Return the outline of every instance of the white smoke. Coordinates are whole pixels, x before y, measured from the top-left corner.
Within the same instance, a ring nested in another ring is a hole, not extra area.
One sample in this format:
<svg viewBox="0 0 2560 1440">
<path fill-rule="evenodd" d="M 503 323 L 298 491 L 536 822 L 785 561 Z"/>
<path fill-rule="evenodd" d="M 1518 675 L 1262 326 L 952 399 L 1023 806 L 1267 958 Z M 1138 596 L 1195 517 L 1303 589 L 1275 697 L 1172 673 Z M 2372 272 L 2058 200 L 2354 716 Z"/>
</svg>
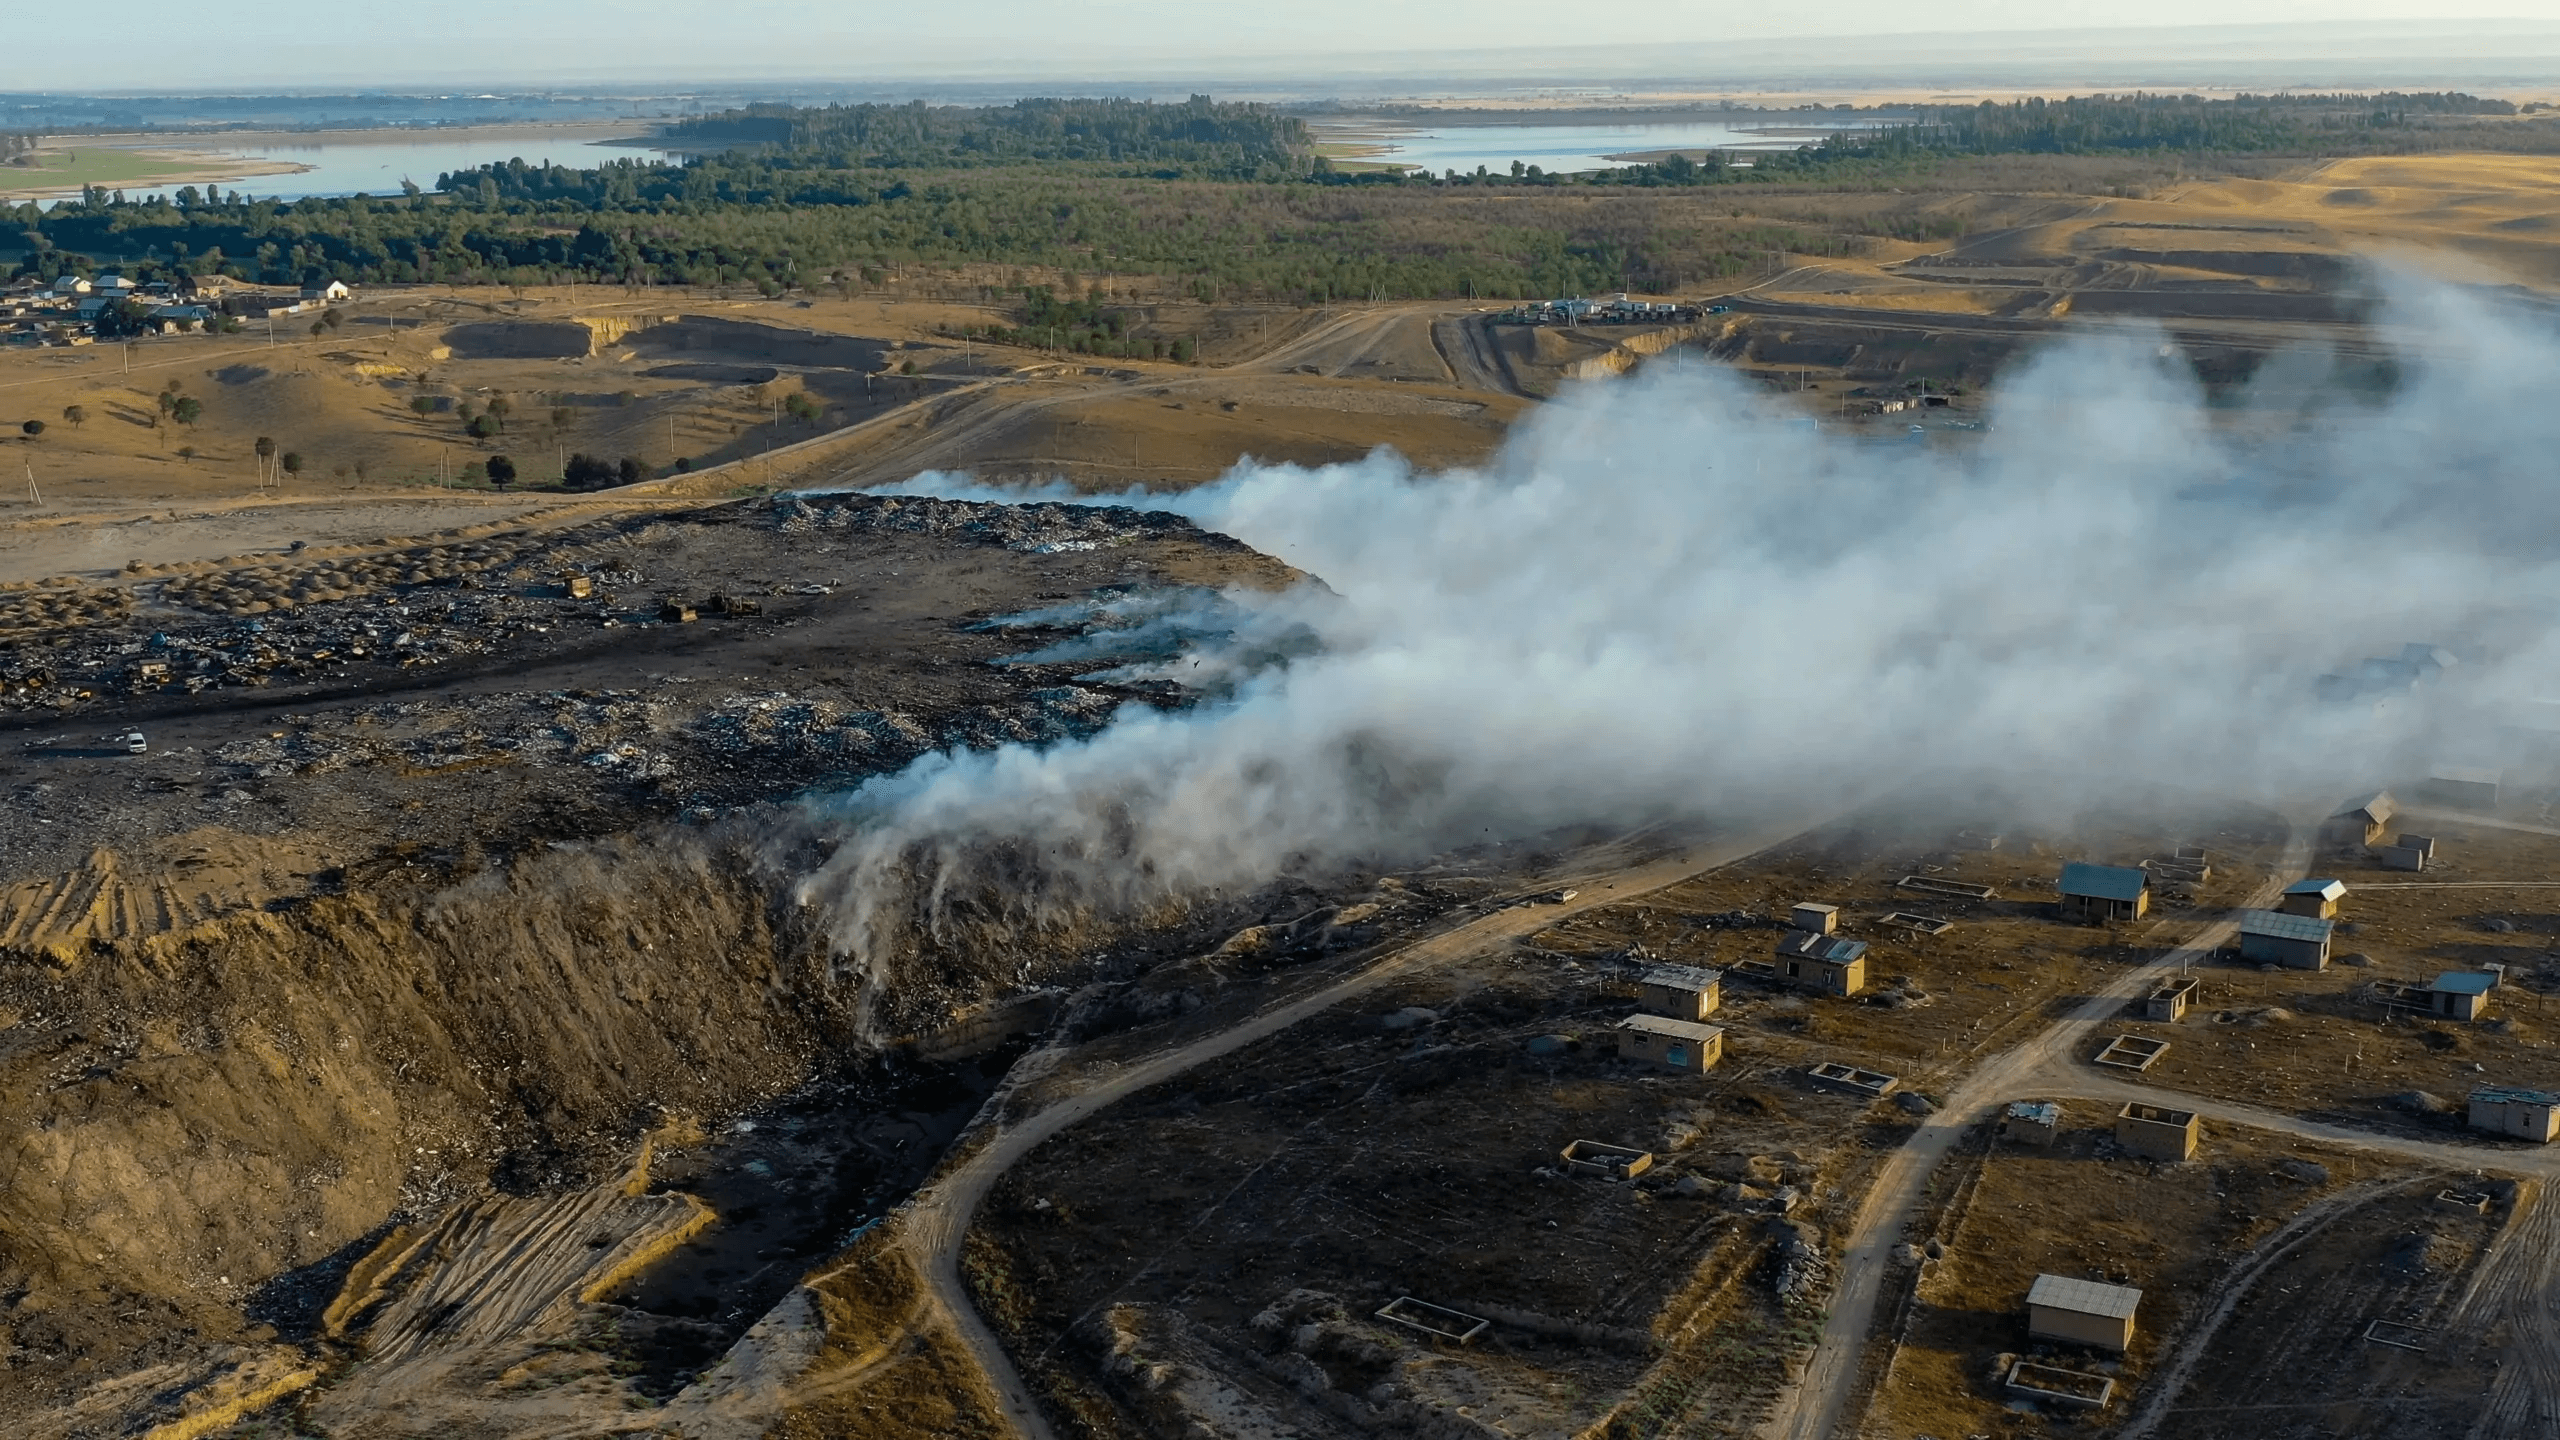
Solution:
<svg viewBox="0 0 2560 1440">
<path fill-rule="evenodd" d="M 1821 813 L 1847 800 L 1907 786 L 1987 785 L 2063 824 L 2082 805 L 2166 788 L 2287 803 L 2385 782 L 2436 761 L 2498 759 L 2497 706 L 2545 694 L 2560 538 L 2560 345 L 2533 320 L 2401 280 L 2382 326 L 2398 347 L 2393 388 L 2341 386 L 2365 361 L 2310 353 L 2279 358 L 2240 403 L 2213 405 L 2163 335 L 2126 331 L 2059 342 L 2002 379 L 1988 430 L 1925 442 L 1816 432 L 1785 404 L 1724 371 L 1668 369 L 1585 388 L 1537 413 L 1487 469 L 1422 475 L 1391 454 L 1315 469 L 1247 463 L 1201 490 L 1114 500 L 1177 511 L 1323 578 L 1197 628 L 1234 631 L 1163 671 L 1223 685 L 1188 714 L 1131 707 L 1091 740 L 935 755 L 809 811 L 836 848 L 801 887 L 851 957 L 884 958 L 901 926 L 945 922 L 958 906 L 1017 929 L 1089 910 L 1115 912 L 1357 861 L 1390 861 L 1571 824 Z M 2315 699 L 2316 679 L 2416 641 L 2474 648 L 2453 677 L 2389 704 Z M 963 477 L 925 476 L 908 490 L 989 499 Z M 1311 633 L 1312 651 L 1269 665 L 1275 636 Z"/>
</svg>

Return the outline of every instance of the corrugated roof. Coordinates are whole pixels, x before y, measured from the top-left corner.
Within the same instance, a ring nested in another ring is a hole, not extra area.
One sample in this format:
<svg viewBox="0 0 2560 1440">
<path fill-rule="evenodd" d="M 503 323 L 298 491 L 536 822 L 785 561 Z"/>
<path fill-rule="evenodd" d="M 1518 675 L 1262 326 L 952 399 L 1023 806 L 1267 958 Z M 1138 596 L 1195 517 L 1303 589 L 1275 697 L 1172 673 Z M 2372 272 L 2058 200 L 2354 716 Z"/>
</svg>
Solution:
<svg viewBox="0 0 2560 1440">
<path fill-rule="evenodd" d="M 2514 1087 L 2479 1087 L 2470 1092 L 2469 1099 L 2475 1103 L 2520 1103 L 2542 1105 L 2560 1105 L 2560 1094 Z"/>
<path fill-rule="evenodd" d="M 1722 973 L 1718 970 L 1681 964 L 1663 964 L 1650 967 L 1642 974 L 1641 983 L 1685 990 L 1704 990 L 1719 985 Z"/>
<path fill-rule="evenodd" d="M 2132 1319 L 2143 1295 L 2138 1289 L 2041 1273 L 2032 1284 L 2028 1304 L 2117 1319 Z"/>
<path fill-rule="evenodd" d="M 2342 899 L 2347 892 L 2347 888 L 2342 881 L 2329 878 L 2308 878 L 2289 885 L 2283 893 L 2290 895 L 2316 895 L 2331 901 Z"/>
<path fill-rule="evenodd" d="M 1722 1027 L 1652 1015 L 1638 1014 L 1621 1021 L 1616 1028 L 1623 1030 L 1633 1030 L 1703 1042 L 1722 1034 Z"/>
<path fill-rule="evenodd" d="M 2485 972 L 2454 971 L 2441 973 L 2429 988 L 2436 992 L 2474 995 L 2485 994 L 2495 987 L 2499 977 Z"/>
<path fill-rule="evenodd" d="M 2136 900 L 2147 887 L 2149 875 L 2139 868 L 2101 865 L 2085 862 L 2071 862 L 2063 868 L 2058 884 L 2059 892 L 2064 895 L 2128 902 Z"/>
<path fill-rule="evenodd" d="M 1791 931 L 1777 947 L 1780 955 L 1792 958 L 1802 958 L 1842 965 L 1853 963 L 1860 958 L 1868 947 L 1865 942 L 1833 936 L 1825 936 L 1806 931 Z"/>
<path fill-rule="evenodd" d="M 2335 924 L 2331 920 L 2264 910 L 2244 910 L 2239 912 L 2238 929 L 2242 934 L 2315 942 L 2325 942 L 2330 939 Z"/>
</svg>

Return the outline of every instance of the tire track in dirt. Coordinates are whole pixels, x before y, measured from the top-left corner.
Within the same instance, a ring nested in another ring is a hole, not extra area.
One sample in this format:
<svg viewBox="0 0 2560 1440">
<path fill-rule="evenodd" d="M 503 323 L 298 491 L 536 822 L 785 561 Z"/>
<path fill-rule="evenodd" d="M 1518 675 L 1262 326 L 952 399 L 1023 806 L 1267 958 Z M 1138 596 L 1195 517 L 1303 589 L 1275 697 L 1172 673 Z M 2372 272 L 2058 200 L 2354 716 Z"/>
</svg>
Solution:
<svg viewBox="0 0 2560 1440">
<path fill-rule="evenodd" d="M 1534 933 L 1583 910 L 1618 904 L 1742 860 L 1807 828 L 1792 821 L 1716 844 L 1691 847 L 1685 855 L 1563 881 L 1582 893 L 1566 904 L 1511 904 L 1393 952 L 1360 972 L 1144 1061 L 1112 1067 L 1078 1092 L 1017 1121 L 999 1121 L 979 1145 L 910 1200 L 892 1221 L 892 1238 L 927 1285 L 928 1313 L 918 1324 L 945 1323 L 997 1395 L 1003 1417 L 1024 1440 L 1056 1440 L 1032 1390 L 968 1296 L 959 1265 L 963 1239 L 976 1210 L 997 1181 L 1040 1144 L 1123 1098 L 1262 1040 L 1324 1010 L 1408 976 L 1482 954 L 1490 947 Z M 841 1267 L 807 1281 L 812 1288 L 843 1272 Z M 986 1114 L 997 1114 L 1001 1096 L 990 1100 Z"/>
</svg>

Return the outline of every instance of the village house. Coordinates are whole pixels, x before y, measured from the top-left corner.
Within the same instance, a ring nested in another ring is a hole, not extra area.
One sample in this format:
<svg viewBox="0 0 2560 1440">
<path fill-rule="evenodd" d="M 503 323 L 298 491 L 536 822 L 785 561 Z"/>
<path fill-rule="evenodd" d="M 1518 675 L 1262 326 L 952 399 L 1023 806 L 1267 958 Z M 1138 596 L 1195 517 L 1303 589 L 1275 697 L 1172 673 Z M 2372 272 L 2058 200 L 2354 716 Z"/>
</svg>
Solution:
<svg viewBox="0 0 2560 1440">
<path fill-rule="evenodd" d="M 2062 1112 L 2058 1103 L 2049 1101 L 2017 1101 L 2006 1105 L 2000 1129 L 2001 1138 L 2015 1142 L 2050 1147 L 2057 1139 Z"/>
<path fill-rule="evenodd" d="M 1865 987 L 1865 942 L 1799 930 L 1790 932 L 1776 946 L 1776 972 L 1779 979 L 1799 987 L 1841 997 L 1856 995 Z"/>
<path fill-rule="evenodd" d="M 1836 934 L 1838 921 L 1838 906 L 1808 902 L 1793 905 L 1790 916 L 1790 927 L 1795 930 L 1825 936 Z"/>
<path fill-rule="evenodd" d="M 2353 846 L 2371 845 L 2381 836 L 2392 817 L 2397 813 L 2396 803 L 2388 791 L 2381 791 L 2337 812 L 2324 826 L 2326 837 L 2334 844 Z"/>
<path fill-rule="evenodd" d="M 1650 1014 L 1638 1014 L 1621 1021 L 1616 1028 L 1618 1057 L 1681 1073 L 1703 1074 L 1720 1060 L 1723 1046 L 1722 1028 Z"/>
<path fill-rule="evenodd" d="M 2489 992 L 2498 984 L 2498 976 L 2489 972 L 2449 971 L 2440 974 L 2425 992 L 2433 1013 L 2462 1021 L 2476 1021 L 2487 1013 Z"/>
<path fill-rule="evenodd" d="M 2148 872 L 2138 868 L 2073 862 L 2064 866 L 2057 884 L 2060 912 L 2065 916 L 2100 921 L 2129 921 L 2141 919 L 2147 912 L 2150 901 Z"/>
<path fill-rule="evenodd" d="M 302 286 L 299 297 L 305 301 L 334 302 L 348 300 L 351 296 L 350 287 L 338 280 L 332 279 L 320 283 Z"/>
<path fill-rule="evenodd" d="M 2470 1092 L 2468 1122 L 2473 1128 L 2547 1144 L 2560 1137 L 2560 1094 L 2512 1087 L 2483 1087 Z"/>
<path fill-rule="evenodd" d="M 2331 919 L 2337 915 L 2339 905 L 2347 892 L 2347 887 L 2339 880 L 2327 878 L 2309 878 L 2287 886 L 2276 908 L 2282 913 L 2316 919 Z"/>
<path fill-rule="evenodd" d="M 2266 910 L 2242 910 L 2238 920 L 2238 950 L 2245 961 L 2318 971 L 2328 966 L 2334 921 L 2302 915 Z"/>
<path fill-rule="evenodd" d="M 2138 1289 L 2040 1273 L 2033 1282 L 2027 1298 L 2027 1329 L 2031 1338 L 2092 1346 L 2121 1353 L 2129 1349 L 2134 1332 L 2134 1318 L 2143 1293 Z"/>
<path fill-rule="evenodd" d="M 2435 768 L 2421 788 L 2425 798 L 2437 804 L 2484 811 L 2493 811 L 2497 808 L 2503 775 L 2498 769 L 2447 766 Z"/>
<path fill-rule="evenodd" d="M 1649 967 L 1639 979 L 1639 1007 L 1644 1013 L 1693 1022 L 1702 1020 L 1720 1007 L 1721 972 L 1696 966 L 1669 964 Z"/>
</svg>

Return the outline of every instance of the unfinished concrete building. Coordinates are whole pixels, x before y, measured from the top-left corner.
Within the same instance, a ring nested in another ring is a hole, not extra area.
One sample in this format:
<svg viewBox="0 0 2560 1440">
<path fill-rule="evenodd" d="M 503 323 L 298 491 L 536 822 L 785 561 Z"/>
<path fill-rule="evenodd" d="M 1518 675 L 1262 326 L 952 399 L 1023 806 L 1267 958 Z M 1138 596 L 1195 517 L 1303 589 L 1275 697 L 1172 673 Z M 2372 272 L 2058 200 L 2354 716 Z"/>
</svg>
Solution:
<svg viewBox="0 0 2560 1440">
<path fill-rule="evenodd" d="M 2425 992 L 2430 1010 L 2438 1015 L 2466 1022 L 2480 1019 L 2487 1013 L 2490 992 L 2496 987 L 2499 977 L 2491 972 L 2449 971 L 2440 974 Z"/>
<path fill-rule="evenodd" d="M 1657 1015 L 1639 1014 L 1620 1022 L 1616 1028 L 1618 1057 L 1679 1073 L 1703 1074 L 1721 1059 L 1724 1032 L 1721 1028 Z"/>
<path fill-rule="evenodd" d="M 2468 1123 L 2473 1128 L 2547 1145 L 2560 1136 L 2560 1094 L 2512 1087 L 2482 1087 L 2469 1093 Z"/>
<path fill-rule="evenodd" d="M 2143 1293 L 2138 1289 L 2041 1273 L 2031 1285 L 2026 1304 L 2028 1334 L 2035 1339 L 2085 1345 L 2121 1353 L 2129 1349 L 2134 1333 L 2134 1318 Z"/>
<path fill-rule="evenodd" d="M 1776 976 L 1786 983 L 1826 994 L 1844 997 L 1857 994 L 1865 987 L 1865 942 L 1793 930 L 1776 946 Z"/>
<path fill-rule="evenodd" d="M 2334 844 L 2353 847 L 2371 845 L 2380 837 L 2397 810 L 2396 802 L 2388 791 L 2381 791 L 2347 806 L 2331 817 L 2324 827 L 2324 837 Z"/>
<path fill-rule="evenodd" d="M 1720 1006 L 1721 971 L 1676 963 L 1651 966 L 1639 978 L 1639 1006 L 1643 1013 L 1694 1022 L 1713 1014 Z"/>
<path fill-rule="evenodd" d="M 2242 910 L 2238 920 L 2238 950 L 2245 961 L 2318 971 L 2328 966 L 2334 921 L 2269 910 Z"/>
<path fill-rule="evenodd" d="M 2064 866 L 2057 883 L 2060 911 L 2066 917 L 2100 921 L 2132 921 L 2144 917 L 2150 904 L 2149 873 L 2139 868 L 2074 862 Z"/>
<path fill-rule="evenodd" d="M 2200 981 L 2191 975 L 2160 982 L 2147 994 L 2142 1003 L 2141 1012 L 2144 1019 L 2157 1022 L 2174 1023 L 2181 1021 L 2200 995 Z"/>
<path fill-rule="evenodd" d="M 2116 1119 L 2115 1138 L 2120 1146 L 2136 1154 L 2158 1160 L 2182 1162 L 2193 1157 L 2199 1138 L 2198 1117 L 2193 1113 L 2133 1101 L 2124 1106 Z"/>
<path fill-rule="evenodd" d="M 2343 882 L 2330 878 L 2309 878 L 2294 883 L 2285 889 L 2276 908 L 2282 913 L 2323 920 L 2335 918 L 2347 890 Z"/>
</svg>

